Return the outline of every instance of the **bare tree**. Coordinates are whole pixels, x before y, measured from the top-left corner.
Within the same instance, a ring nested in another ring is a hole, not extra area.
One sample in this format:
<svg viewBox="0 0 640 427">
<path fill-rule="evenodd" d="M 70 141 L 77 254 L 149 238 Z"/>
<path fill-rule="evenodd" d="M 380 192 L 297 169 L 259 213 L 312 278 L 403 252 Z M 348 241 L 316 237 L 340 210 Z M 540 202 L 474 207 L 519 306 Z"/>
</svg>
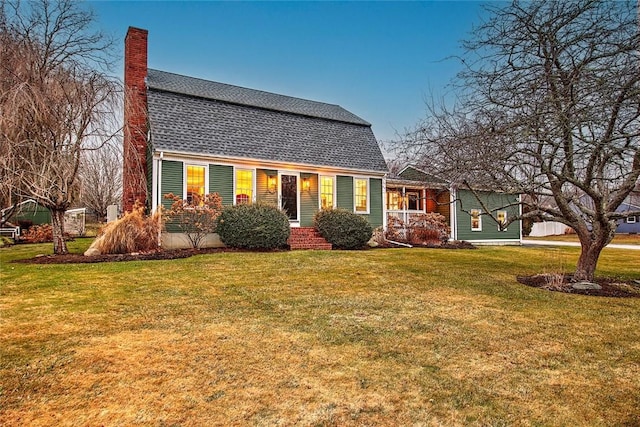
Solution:
<svg viewBox="0 0 640 427">
<path fill-rule="evenodd" d="M 638 11 L 635 1 L 607 2 L 582 0 L 569 2 L 553 1 L 517 2 L 487 6 L 490 18 L 474 30 L 472 39 L 464 43 L 466 54 L 462 59 L 464 68 L 455 84 L 460 100 L 455 108 L 430 105 L 430 116 L 403 142 L 410 156 L 422 159 L 421 165 L 462 185 L 478 185 L 527 195 L 525 214 L 509 221 L 530 217 L 563 223 L 576 231 L 582 247 L 573 280 L 592 280 L 601 251 L 613 239 L 618 219 L 640 212 L 617 212 L 637 184 L 640 173 L 640 71 Z"/>
<path fill-rule="evenodd" d="M 3 149 L 2 176 L 6 177 L 10 191 L 19 196 L 33 198 L 51 211 L 55 254 L 68 253 L 64 237 L 64 212 L 71 205 L 78 190 L 78 173 L 83 151 L 89 141 L 93 148 L 113 138 L 115 102 L 119 84 L 105 72 L 109 69 L 111 41 L 99 32 L 93 31 L 94 17 L 90 12 L 80 9 L 78 3 L 68 0 L 55 1 L 41 0 L 32 2 L 2 1 L 0 12 L 0 35 L 3 44 L 0 77 L 3 87 L 0 96 L 0 143 Z"/>
<path fill-rule="evenodd" d="M 100 221 L 106 221 L 107 207 L 119 203 L 122 196 L 122 149 L 119 143 L 112 144 L 108 143 L 94 150 L 88 149 L 83 152 L 79 171 L 80 193 L 79 199 L 82 206 L 92 209 L 97 215 Z"/>
</svg>

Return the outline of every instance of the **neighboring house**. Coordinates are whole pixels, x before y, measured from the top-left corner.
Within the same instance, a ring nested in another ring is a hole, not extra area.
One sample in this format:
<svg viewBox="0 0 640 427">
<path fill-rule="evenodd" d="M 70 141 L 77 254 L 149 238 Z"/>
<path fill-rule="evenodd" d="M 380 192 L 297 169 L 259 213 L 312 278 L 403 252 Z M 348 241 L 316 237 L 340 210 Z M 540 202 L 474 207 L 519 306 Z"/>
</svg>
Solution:
<svg viewBox="0 0 640 427">
<path fill-rule="evenodd" d="M 518 244 L 521 240 L 521 221 L 515 221 L 501 230 L 495 219 L 507 221 L 519 214 L 519 195 L 508 194 L 492 191 L 455 188 L 428 173 L 413 166 L 407 166 L 395 176 L 386 179 L 386 209 L 389 217 L 394 216 L 400 218 L 406 223 L 417 214 L 436 212 L 444 216 L 451 229 L 450 239 L 463 240 L 479 244 Z"/>
<path fill-rule="evenodd" d="M 632 193 L 616 210 L 616 212 L 626 214 L 625 218 L 617 220 L 617 224 L 616 233 L 631 234 L 640 233 L 640 215 L 627 214 L 630 212 L 636 212 L 640 211 L 640 205 L 636 203 L 637 196 Z M 528 236 L 535 237 L 540 236 L 559 235 L 566 234 L 573 231 L 569 226 L 556 222 L 545 221 L 533 223 L 532 232 Z"/>
<path fill-rule="evenodd" d="M 369 123 L 340 106 L 296 98 L 204 80 L 147 68 L 147 31 L 130 27 L 125 42 L 125 167 L 123 195 L 123 211 L 130 211 L 137 200 L 155 210 L 160 206 L 169 207 L 170 202 L 163 197 L 170 192 L 188 201 L 195 194 L 219 193 L 225 205 L 255 202 L 273 203 L 283 209 L 289 217 L 292 230 L 313 226 L 313 215 L 321 208 L 339 207 L 362 215 L 375 227 L 384 225 L 383 187 L 387 166 Z M 180 246 L 184 243 L 167 232 L 162 241 L 165 246 Z M 141 184 L 136 173 L 143 169 L 148 181 Z"/>
<path fill-rule="evenodd" d="M 51 224 L 51 216 L 50 212 L 46 207 L 42 206 L 32 199 L 29 199 L 17 204 L 15 208 L 9 207 L 2 210 L 1 213 L 3 223 L 6 221 L 26 228 L 31 225 Z"/>
<path fill-rule="evenodd" d="M 640 215 L 628 215 L 623 219 L 618 221 L 618 226 L 615 233 L 629 233 L 633 234 L 640 233 Z M 632 202 L 628 200 L 621 204 L 616 211 L 622 213 L 632 211 L 640 211 L 640 206 L 632 203 Z"/>
<path fill-rule="evenodd" d="M 51 223 L 51 214 L 49 209 L 39 204 L 34 199 L 28 199 L 18 204 L 15 208 L 11 207 L 6 208 L 1 211 L 2 223 L 6 222 L 20 227 L 23 230 L 16 230 L 14 237 L 32 225 L 42 225 Z M 85 234 L 85 216 L 86 208 L 70 209 L 65 212 L 65 221 L 64 225 L 66 233 L 76 236 L 81 236 Z"/>
</svg>

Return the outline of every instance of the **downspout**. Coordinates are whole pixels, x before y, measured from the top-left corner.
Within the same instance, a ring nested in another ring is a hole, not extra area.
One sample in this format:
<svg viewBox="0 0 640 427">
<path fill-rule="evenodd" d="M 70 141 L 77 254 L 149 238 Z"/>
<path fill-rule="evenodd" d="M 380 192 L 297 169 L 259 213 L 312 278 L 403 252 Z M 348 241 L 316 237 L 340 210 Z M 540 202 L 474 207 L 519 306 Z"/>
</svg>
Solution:
<svg viewBox="0 0 640 427">
<path fill-rule="evenodd" d="M 413 246 L 409 244 L 395 241 L 389 240 L 383 237 L 384 241 L 389 242 L 389 243 L 405 247 L 412 248 Z"/>
<path fill-rule="evenodd" d="M 387 204 L 386 183 L 386 174 L 382 179 L 382 209 L 383 217 L 382 219 L 383 221 L 382 227 L 383 239 L 385 231 L 386 233 L 388 221 Z"/>
<path fill-rule="evenodd" d="M 158 161 L 157 186 L 157 190 L 156 211 L 158 215 L 158 224 L 159 222 L 158 230 L 158 240 L 157 240 L 159 249 L 162 245 L 161 241 L 162 233 L 162 206 L 161 195 L 162 169 L 163 157 L 163 153 L 161 150 Z"/>
<path fill-rule="evenodd" d="M 518 204 L 520 220 L 519 218 L 519 231 L 520 229 L 519 236 L 519 241 L 521 245 L 522 243 L 523 238 L 523 234 L 522 209 L 522 196 L 523 195 L 519 194 L 517 199 L 519 204 Z"/>
<path fill-rule="evenodd" d="M 455 188 L 452 186 L 450 186 L 450 207 L 451 207 L 450 211 L 451 233 L 451 239 L 455 241 L 457 238 L 457 205 L 455 192 Z"/>
</svg>

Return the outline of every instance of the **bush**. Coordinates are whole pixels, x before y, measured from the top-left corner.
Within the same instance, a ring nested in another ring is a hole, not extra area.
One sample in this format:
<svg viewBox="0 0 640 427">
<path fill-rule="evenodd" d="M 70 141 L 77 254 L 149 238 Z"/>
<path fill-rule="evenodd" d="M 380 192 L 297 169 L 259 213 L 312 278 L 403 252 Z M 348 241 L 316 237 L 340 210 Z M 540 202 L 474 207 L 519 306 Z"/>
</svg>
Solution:
<svg viewBox="0 0 640 427">
<path fill-rule="evenodd" d="M 450 232 L 449 226 L 446 224 L 445 217 L 438 213 L 428 213 L 413 216 L 410 220 L 407 231 L 408 235 L 408 241 L 414 244 L 439 245 L 448 241 Z"/>
<path fill-rule="evenodd" d="M 158 250 L 159 219 L 157 213 L 150 217 L 144 214 L 144 207 L 140 205 L 136 205 L 132 211 L 127 213 L 121 218 L 106 225 L 99 234 L 98 237 L 90 247 L 96 249 L 102 254 L 124 254 L 136 252 Z"/>
<path fill-rule="evenodd" d="M 53 235 L 52 226 L 49 224 L 43 224 L 41 225 L 34 225 L 30 226 L 28 230 L 23 232 L 20 237 L 23 242 L 30 243 L 44 243 L 53 241 Z"/>
<path fill-rule="evenodd" d="M 384 235 L 386 239 L 393 241 L 418 245 L 439 246 L 447 242 L 449 238 L 450 230 L 443 215 L 436 213 L 428 213 L 422 214 L 412 215 L 407 225 L 401 219 L 394 217 L 389 217 L 387 230 Z"/>
<path fill-rule="evenodd" d="M 222 210 L 222 200 L 218 193 L 207 194 L 202 198 L 195 194 L 191 203 L 187 200 L 182 200 L 179 196 L 169 193 L 163 197 L 173 202 L 170 209 L 163 212 L 163 216 L 167 224 L 177 229 L 186 235 L 190 243 L 193 248 L 199 248 L 202 242 L 207 235 L 216 231 L 216 221 Z"/>
<path fill-rule="evenodd" d="M 314 218 L 314 222 L 315 226 L 323 237 L 336 248 L 341 249 L 360 249 L 371 239 L 373 231 L 367 219 L 362 216 L 343 209 L 328 209 L 319 211 Z"/>
<path fill-rule="evenodd" d="M 229 247 L 260 250 L 282 248 L 286 246 L 290 233 L 289 219 L 281 210 L 272 205 L 261 203 L 243 204 L 225 207 L 217 220 L 216 230 L 222 242 Z"/>
</svg>

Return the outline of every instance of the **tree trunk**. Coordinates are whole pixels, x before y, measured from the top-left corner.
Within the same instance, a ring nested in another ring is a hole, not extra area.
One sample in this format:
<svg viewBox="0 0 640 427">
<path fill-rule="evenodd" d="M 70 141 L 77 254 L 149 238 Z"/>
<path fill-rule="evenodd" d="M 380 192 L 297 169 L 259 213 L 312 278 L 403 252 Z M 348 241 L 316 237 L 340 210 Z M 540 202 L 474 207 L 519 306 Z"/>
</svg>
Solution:
<svg viewBox="0 0 640 427">
<path fill-rule="evenodd" d="M 50 209 L 51 213 L 52 229 L 53 238 L 54 254 L 60 255 L 68 253 L 68 249 L 66 243 L 64 239 L 64 222 L 65 210 Z"/>
<path fill-rule="evenodd" d="M 615 231 L 615 226 L 607 223 L 599 224 L 593 223 L 593 229 L 581 234 L 576 228 L 581 245 L 581 252 L 578 260 L 574 277 L 574 281 L 593 281 L 595 276 L 595 272 L 600 253 L 613 238 Z"/>
<path fill-rule="evenodd" d="M 574 275 L 574 281 L 593 281 L 595 276 L 595 271 L 600 253 L 604 246 L 597 245 L 594 243 L 589 244 L 591 245 L 586 246 L 583 244 Z"/>
</svg>

